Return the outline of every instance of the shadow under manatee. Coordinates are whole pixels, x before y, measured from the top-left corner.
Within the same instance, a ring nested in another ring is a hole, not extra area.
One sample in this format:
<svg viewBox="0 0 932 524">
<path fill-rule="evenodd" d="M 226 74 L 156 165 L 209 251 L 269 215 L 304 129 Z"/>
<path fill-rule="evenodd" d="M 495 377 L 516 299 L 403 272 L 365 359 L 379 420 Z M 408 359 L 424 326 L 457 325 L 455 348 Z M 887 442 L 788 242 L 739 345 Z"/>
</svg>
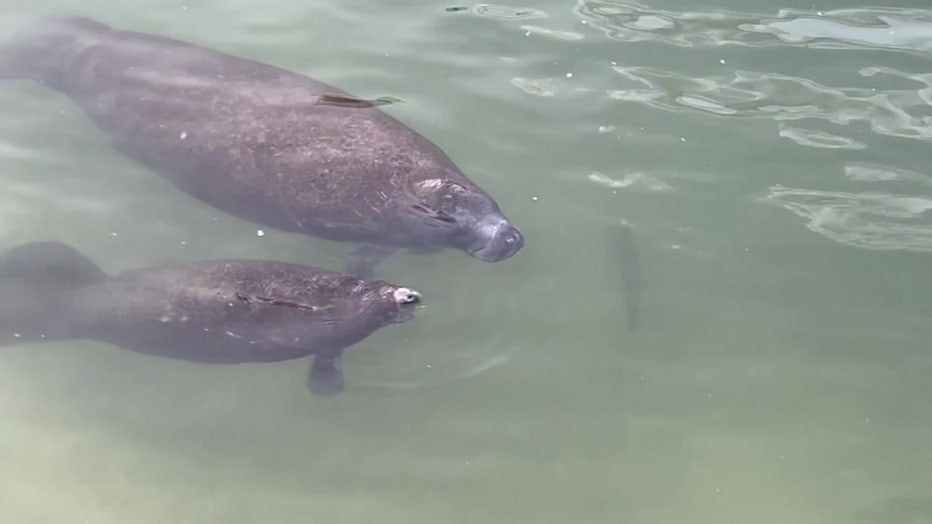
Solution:
<svg viewBox="0 0 932 524">
<path fill-rule="evenodd" d="M 612 228 L 610 244 L 612 245 L 620 263 L 620 274 L 626 308 L 626 325 L 628 333 L 632 334 L 636 332 L 640 319 L 640 315 L 643 283 L 640 259 L 635 240 L 635 235 L 633 227 L 629 222 L 622 220 L 619 230 Z"/>
</svg>

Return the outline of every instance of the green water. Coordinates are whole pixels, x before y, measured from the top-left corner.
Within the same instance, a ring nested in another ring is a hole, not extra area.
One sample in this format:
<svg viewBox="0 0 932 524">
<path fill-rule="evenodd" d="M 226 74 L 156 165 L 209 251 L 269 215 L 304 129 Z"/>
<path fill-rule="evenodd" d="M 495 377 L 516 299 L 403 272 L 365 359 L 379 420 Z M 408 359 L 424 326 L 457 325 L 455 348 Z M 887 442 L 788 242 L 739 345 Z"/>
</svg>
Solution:
<svg viewBox="0 0 932 524">
<path fill-rule="evenodd" d="M 347 391 L 331 400 L 312 397 L 303 387 L 308 361 L 217 368 L 155 358 L 89 342 L 3 348 L 0 365 L 0 522 L 19 523 L 760 523 L 932 523 L 932 161 L 932 9 L 924 2 L 748 0 L 549 1 L 508 5 L 418 1 L 66 0 L 50 3 L 1 0 L 3 34 L 31 15 L 65 12 L 93 17 L 119 27 L 165 34 L 300 71 L 365 97 L 392 96 L 404 102 L 384 108 L 441 145 L 468 175 L 491 193 L 527 238 L 526 248 L 512 260 L 490 265 L 457 253 L 393 256 L 379 276 L 423 291 L 427 306 L 414 322 L 382 330 L 352 349 L 346 360 Z M 108 271 L 221 257 L 264 257 L 338 267 L 350 246 L 267 230 L 208 208 L 112 150 L 107 141 L 65 97 L 27 82 L 0 82 L 0 241 L 60 240 L 81 249 Z M 640 323 L 629 334 L 623 274 L 635 261 L 620 245 L 622 220 L 633 225 L 641 269 Z"/>
</svg>

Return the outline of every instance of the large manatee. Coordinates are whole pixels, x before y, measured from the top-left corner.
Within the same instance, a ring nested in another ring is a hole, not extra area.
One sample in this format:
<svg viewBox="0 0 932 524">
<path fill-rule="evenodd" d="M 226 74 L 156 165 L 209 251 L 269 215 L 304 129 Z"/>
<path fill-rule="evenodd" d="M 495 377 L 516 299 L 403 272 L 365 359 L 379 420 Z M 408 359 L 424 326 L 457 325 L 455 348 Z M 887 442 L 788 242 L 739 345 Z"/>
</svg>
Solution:
<svg viewBox="0 0 932 524">
<path fill-rule="evenodd" d="M 160 174 L 191 195 L 230 214 L 282 230 L 360 244 L 349 269 L 364 275 L 382 258 L 398 248 L 424 252 L 454 247 L 487 262 L 509 259 L 524 246 L 524 236 L 510 223 L 493 198 L 465 176 L 438 146 L 370 103 L 339 89 L 288 70 L 157 35 L 115 30 L 97 21 L 74 17 L 47 17 L 29 24 L 0 52 L 0 77 L 32 79 L 69 96 L 111 139 L 114 147 Z"/>
<path fill-rule="evenodd" d="M 344 390 L 341 358 L 344 351 L 383 327 L 412 320 L 422 296 L 416 291 L 377 280 L 371 281 L 308 266 L 265 260 L 211 260 L 181 266 L 138 269 L 107 277 L 93 262 L 68 245 L 57 242 L 32 242 L 13 247 L 0 255 L 0 344 L 85 339 L 99 341 L 146 354 L 204 363 L 227 364 L 282 361 L 314 355 L 306 386 L 315 394 L 332 395 Z"/>
</svg>

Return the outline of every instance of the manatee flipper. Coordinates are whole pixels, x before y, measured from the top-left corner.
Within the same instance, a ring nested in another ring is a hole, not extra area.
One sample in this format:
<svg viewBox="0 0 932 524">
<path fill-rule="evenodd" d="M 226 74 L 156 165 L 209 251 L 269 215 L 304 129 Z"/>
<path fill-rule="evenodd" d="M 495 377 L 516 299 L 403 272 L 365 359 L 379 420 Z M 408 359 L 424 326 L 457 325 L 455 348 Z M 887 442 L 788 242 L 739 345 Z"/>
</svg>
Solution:
<svg viewBox="0 0 932 524">
<path fill-rule="evenodd" d="M 55 339 L 61 336 L 68 336 L 65 332 L 69 326 L 70 312 L 65 309 L 67 305 L 66 294 L 78 287 L 103 280 L 107 277 L 92 261 L 68 245 L 57 242 L 32 242 L 16 246 L 0 254 L 0 343 L 12 343 Z"/>
<path fill-rule="evenodd" d="M 374 273 L 375 267 L 383 260 L 396 251 L 395 249 L 369 244 L 362 244 L 349 254 L 349 259 L 344 267 L 343 272 L 349 275 L 359 278 L 367 279 L 371 278 Z"/>
<path fill-rule="evenodd" d="M 313 357 L 313 362 L 307 378 L 307 387 L 312 394 L 320 396 L 332 396 L 341 393 L 344 389 L 344 379 L 342 369 L 342 351 L 335 351 L 319 354 Z"/>
</svg>

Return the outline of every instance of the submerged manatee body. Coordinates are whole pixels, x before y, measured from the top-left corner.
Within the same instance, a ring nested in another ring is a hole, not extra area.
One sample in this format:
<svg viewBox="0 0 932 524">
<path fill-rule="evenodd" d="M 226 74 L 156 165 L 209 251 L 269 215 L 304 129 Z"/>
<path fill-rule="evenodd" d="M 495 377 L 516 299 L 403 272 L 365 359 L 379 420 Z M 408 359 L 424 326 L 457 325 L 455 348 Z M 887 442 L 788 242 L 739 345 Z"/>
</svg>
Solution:
<svg viewBox="0 0 932 524">
<path fill-rule="evenodd" d="M 368 256 L 372 264 L 395 249 L 430 251 L 453 247 L 488 262 L 503 261 L 518 252 L 525 242 L 521 233 L 509 222 L 494 199 L 464 175 L 438 146 L 370 103 L 331 86 L 283 69 L 161 36 L 118 30 L 86 18 L 52 17 L 35 21 L 5 46 L 0 55 L 0 78 L 30 78 L 69 96 L 111 139 L 117 149 L 162 175 L 187 193 L 228 213 L 278 229 L 362 244 L 359 254 Z"/>
<path fill-rule="evenodd" d="M 307 386 L 312 393 L 323 395 L 337 394 L 344 389 L 341 361 L 343 351 L 383 327 L 411 320 L 421 299 L 419 292 L 378 280 L 370 281 L 308 266 L 264 260 L 214 260 L 173 267 L 139 269 L 107 277 L 91 260 L 67 245 L 55 242 L 38 242 L 19 245 L 0 255 L 0 344 L 81 339 L 99 341 L 146 354 L 204 363 L 227 364 L 282 361 L 314 355 Z"/>
</svg>

